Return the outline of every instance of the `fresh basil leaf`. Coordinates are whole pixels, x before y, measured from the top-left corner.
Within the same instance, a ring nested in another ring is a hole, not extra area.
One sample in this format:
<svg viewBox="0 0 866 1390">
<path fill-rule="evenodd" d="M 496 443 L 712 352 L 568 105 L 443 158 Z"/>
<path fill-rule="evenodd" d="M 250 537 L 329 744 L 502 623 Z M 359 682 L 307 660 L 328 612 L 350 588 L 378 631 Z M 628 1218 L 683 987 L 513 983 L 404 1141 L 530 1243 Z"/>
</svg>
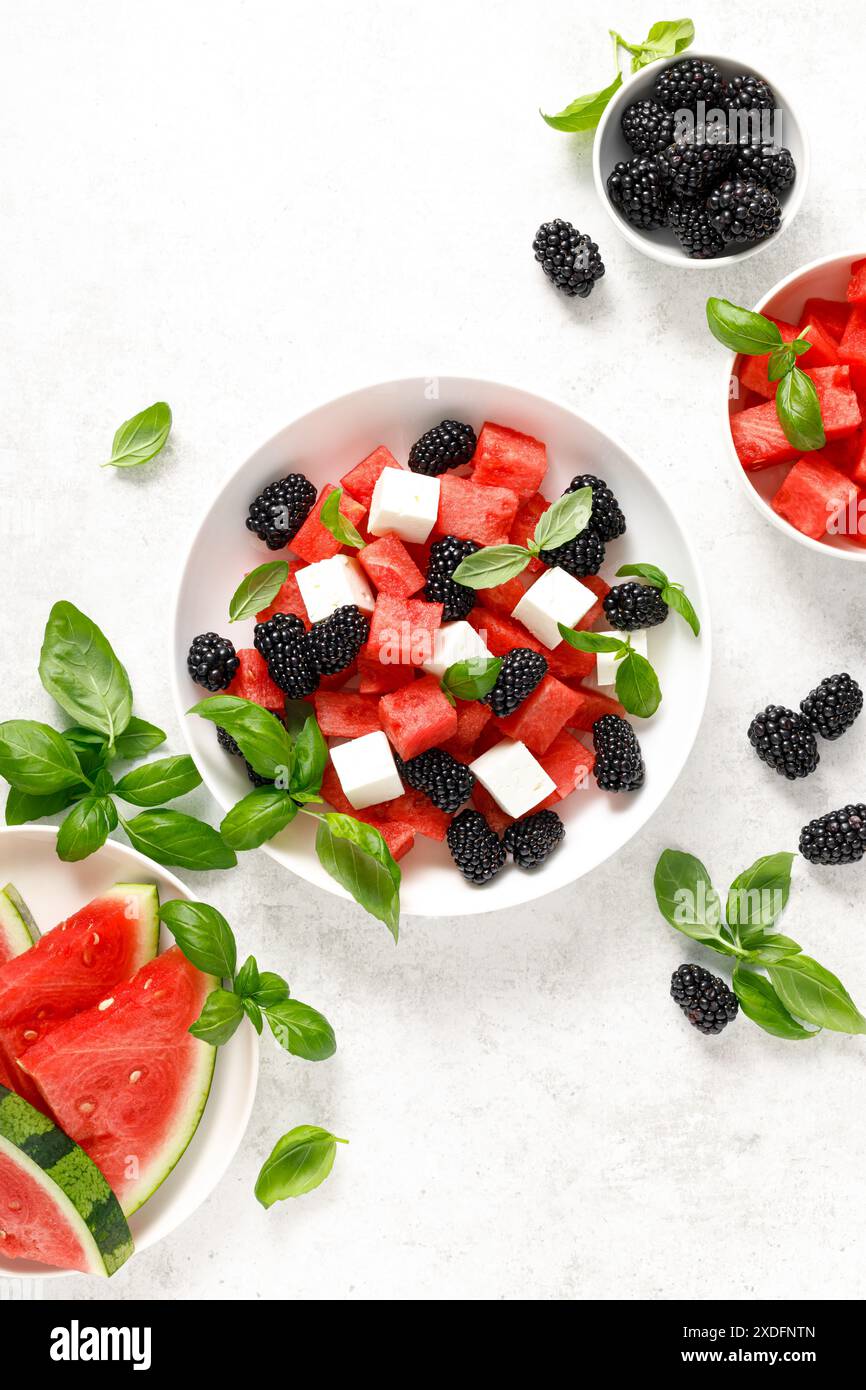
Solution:
<svg viewBox="0 0 866 1390">
<path fill-rule="evenodd" d="M 810 957 L 799 954 L 767 967 L 771 981 L 786 1008 L 800 1020 L 835 1031 L 852 1034 L 866 1034 L 866 1021 L 837 977 Z"/>
<path fill-rule="evenodd" d="M 316 842 L 316 848 L 319 859 L 326 871 L 349 892 L 352 897 L 373 916 L 384 922 L 397 942 L 399 926 L 401 872 L 379 831 L 347 815 L 334 812 L 320 816 Z"/>
<path fill-rule="evenodd" d="M 255 995 L 260 983 L 260 975 L 255 957 L 249 955 L 238 972 L 234 982 L 234 991 L 242 998 Z"/>
<path fill-rule="evenodd" d="M 98 732 L 79 726 L 73 726 L 61 731 L 62 736 L 73 748 L 83 772 L 90 778 L 103 767 L 108 757 L 108 746 L 104 736 Z"/>
<path fill-rule="evenodd" d="M 486 547 L 464 558 L 452 573 L 452 580 L 472 589 L 494 588 L 521 573 L 529 563 L 532 556 L 525 547 L 506 544 L 493 547 Z"/>
<path fill-rule="evenodd" d="M 615 686 L 618 699 L 628 712 L 640 718 L 649 718 L 657 710 L 662 699 L 662 695 L 658 679 L 654 669 L 648 660 L 633 649 L 629 647 L 617 664 Z"/>
<path fill-rule="evenodd" d="M 137 466 L 147 462 L 158 454 L 166 443 L 172 424 L 171 408 L 164 402 L 156 402 L 122 424 L 115 433 L 111 457 L 104 466 L 113 466 L 123 468 Z"/>
<path fill-rule="evenodd" d="M 787 904 L 790 894 L 791 874 L 794 855 L 789 852 L 778 852 L 758 859 L 748 868 L 735 877 L 728 891 L 726 907 L 726 919 L 738 940 L 745 946 L 750 947 L 762 938 L 766 929 L 773 927 Z"/>
<path fill-rule="evenodd" d="M 279 1140 L 261 1169 L 255 1187 L 255 1195 L 261 1205 L 267 1209 L 277 1201 L 301 1196 L 315 1189 L 327 1178 L 333 1167 L 337 1143 L 348 1143 L 318 1126 L 302 1125 L 293 1129 Z"/>
<path fill-rule="evenodd" d="M 233 622 L 245 619 L 265 609 L 271 604 L 288 576 L 288 562 L 283 559 L 262 564 L 245 576 L 230 600 L 229 611 L 229 620 Z"/>
<path fill-rule="evenodd" d="M 558 623 L 559 631 L 565 642 L 576 650 L 592 653 L 604 652 L 609 653 L 616 653 L 626 649 L 627 643 L 623 640 L 609 637 L 604 634 L 569 628 L 564 624 Z"/>
<path fill-rule="evenodd" d="M 56 847 L 58 857 L 65 862 L 76 862 L 86 858 L 102 846 L 119 821 L 113 800 L 106 796 L 88 796 L 75 805 L 62 823 L 58 832 Z"/>
<path fill-rule="evenodd" d="M 242 999 L 242 1004 L 244 1011 L 256 1030 L 257 1034 L 261 1035 L 263 1028 L 263 1016 L 262 1011 L 258 1004 L 250 997 L 244 996 Z"/>
<path fill-rule="evenodd" d="M 762 314 L 747 310 L 724 299 L 711 297 L 707 300 L 706 311 L 708 325 L 714 337 L 734 352 L 745 355 L 765 355 L 783 343 L 779 328 Z"/>
<path fill-rule="evenodd" d="M 171 809 L 158 809 L 143 812 L 128 822 L 121 818 L 120 822 L 133 847 L 158 863 L 168 866 L 176 866 L 194 870 L 225 869 L 236 867 L 237 859 L 233 850 L 225 844 L 218 832 L 208 824 L 192 816 Z"/>
<path fill-rule="evenodd" d="M 259 979 L 259 984 L 255 994 L 255 1001 L 261 1009 L 266 1010 L 288 998 L 290 993 L 289 986 L 283 977 L 273 972 L 261 971 Z"/>
<path fill-rule="evenodd" d="M 292 1054 L 310 1061 L 325 1060 L 336 1052 L 336 1042 L 333 1030 L 326 1018 L 316 1010 L 298 1000 L 286 998 L 265 1009 L 265 1015 L 275 1038 L 284 1049 Z"/>
<path fill-rule="evenodd" d="M 594 130 L 610 100 L 622 84 L 622 75 L 619 72 L 607 88 L 577 98 L 557 114 L 549 115 L 540 113 L 547 124 L 555 129 L 566 132 L 576 132 Z"/>
<path fill-rule="evenodd" d="M 769 356 L 767 371 L 769 382 L 777 382 L 792 369 L 796 362 L 796 355 L 792 344 L 785 343 L 781 347 L 777 347 Z"/>
<path fill-rule="evenodd" d="M 804 337 L 799 337 L 789 344 L 796 357 L 803 355 L 810 350 L 812 345 L 810 341 Z M 812 332 L 810 327 L 803 331 L 807 333 Z"/>
<path fill-rule="evenodd" d="M 273 838 L 295 818 L 298 808 L 288 792 L 279 788 L 266 786 L 255 789 L 232 807 L 221 822 L 220 833 L 223 839 L 233 850 L 244 851 L 256 848 Z"/>
<path fill-rule="evenodd" d="M 293 739 L 300 733 L 310 715 L 311 707 L 308 700 L 286 698 L 284 709 L 282 713 L 283 720 L 290 735 Z"/>
<path fill-rule="evenodd" d="M 52 795 L 64 789 L 79 786 L 85 779 L 78 759 L 73 749 L 60 733 L 49 726 L 38 721 L 10 720 L 0 724 L 0 775 L 18 790 L 36 796 Z"/>
<path fill-rule="evenodd" d="M 646 563 L 635 563 L 621 566 L 616 572 L 617 577 L 633 576 L 641 578 L 657 589 L 663 590 L 670 585 L 667 575 L 656 566 Z"/>
<path fill-rule="evenodd" d="M 92 783 L 94 795 L 104 796 L 114 792 L 114 782 L 111 772 L 106 768 L 101 768 L 96 771 Z"/>
<path fill-rule="evenodd" d="M 249 700 L 227 695 L 214 695 L 193 706 L 189 713 L 195 713 L 226 729 L 238 744 L 244 757 L 260 776 L 274 779 L 279 777 L 289 784 L 293 762 L 293 747 L 291 738 L 279 720 L 261 706 Z"/>
<path fill-rule="evenodd" d="M 206 903 L 175 899 L 162 904 L 159 911 L 160 919 L 172 933 L 178 946 L 190 962 L 204 973 L 223 979 L 232 979 L 235 973 L 237 956 L 236 942 L 230 925 L 219 911 Z"/>
<path fill-rule="evenodd" d="M 86 727 L 104 734 L 112 751 L 118 736 L 128 727 L 132 712 L 132 692 L 127 674 L 104 635 L 93 621 L 69 602 L 60 601 L 52 607 L 46 626 L 39 664 L 39 673 L 43 686 L 69 716 Z"/>
<path fill-rule="evenodd" d="M 725 954 L 737 953 L 725 934 L 722 924 L 721 903 L 704 865 L 694 856 L 667 848 L 658 860 L 654 876 L 654 887 L 659 910 L 670 925 L 690 938 Z"/>
<path fill-rule="evenodd" d="M 139 766 L 128 773 L 117 782 L 115 788 L 117 795 L 129 803 L 144 807 L 155 807 L 181 796 L 193 790 L 201 784 L 202 779 L 191 757 L 187 755 L 179 755 L 158 760 Z"/>
<path fill-rule="evenodd" d="M 572 541 L 584 530 L 590 519 L 592 509 L 593 495 L 591 487 L 583 487 L 558 499 L 542 514 L 535 528 L 533 539 L 536 550 L 553 550 Z"/>
<path fill-rule="evenodd" d="M 145 756 L 166 741 L 167 734 L 157 726 L 132 715 L 123 733 L 115 739 L 115 754 L 119 760 L 135 760 Z"/>
<path fill-rule="evenodd" d="M 289 789 L 292 795 L 319 795 L 322 778 L 328 759 L 328 747 L 319 727 L 315 714 L 310 712 L 294 742 L 294 758 Z"/>
<path fill-rule="evenodd" d="M 647 38 L 642 43 L 635 45 L 628 44 L 618 35 L 614 36 L 618 42 L 632 54 L 636 61 L 632 70 L 636 70 L 660 58 L 674 56 L 689 47 L 694 40 L 695 32 L 693 23 L 689 18 L 671 21 L 659 21 L 650 28 Z"/>
<path fill-rule="evenodd" d="M 343 494 L 343 487 L 337 487 L 327 496 L 320 509 L 319 518 L 321 523 L 339 543 L 362 549 L 366 543 L 353 524 L 340 510 L 340 504 Z"/>
<path fill-rule="evenodd" d="M 814 382 L 799 367 L 794 367 L 780 382 L 776 395 L 776 413 L 786 438 L 797 450 L 814 451 L 823 447 L 826 440 L 818 395 Z"/>
<path fill-rule="evenodd" d="M 11 826 L 23 824 L 57 814 L 71 805 L 86 789 L 83 784 L 79 787 L 64 788 L 57 792 L 39 797 L 10 786 L 5 807 L 5 820 L 7 825 Z"/>
<path fill-rule="evenodd" d="M 790 956 L 800 954 L 802 948 L 790 938 L 778 933 L 770 933 L 761 935 L 755 935 L 748 949 L 747 956 L 748 962 L 757 965 L 767 966 L 773 964 Z"/>
<path fill-rule="evenodd" d="M 805 1029 L 787 1010 L 770 982 L 760 975 L 737 964 L 733 970 L 732 985 L 744 1014 L 768 1033 L 789 1040 L 805 1040 L 817 1035 Z"/>
<path fill-rule="evenodd" d="M 215 1047 L 223 1045 L 231 1039 L 244 1017 L 244 1009 L 241 999 L 234 993 L 221 987 L 212 991 L 207 997 L 199 1019 L 191 1025 L 188 1031 L 196 1037 Z"/>
<path fill-rule="evenodd" d="M 493 689 L 501 671 L 502 659 L 497 657 L 490 658 L 472 658 L 455 662 L 446 669 L 441 684 L 443 691 L 455 699 L 467 701 L 480 700 Z"/>
<path fill-rule="evenodd" d="M 672 609 L 683 617 L 696 637 L 700 634 L 700 622 L 695 610 L 682 588 L 676 585 L 668 585 L 661 590 L 662 599 Z"/>
</svg>

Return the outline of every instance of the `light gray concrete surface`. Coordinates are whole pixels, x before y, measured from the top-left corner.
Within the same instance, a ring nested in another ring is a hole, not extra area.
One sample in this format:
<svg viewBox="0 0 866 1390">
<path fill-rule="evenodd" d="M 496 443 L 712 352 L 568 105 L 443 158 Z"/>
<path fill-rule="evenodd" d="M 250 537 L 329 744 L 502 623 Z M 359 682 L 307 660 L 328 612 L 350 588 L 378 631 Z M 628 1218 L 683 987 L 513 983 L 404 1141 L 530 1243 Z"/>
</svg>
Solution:
<svg viewBox="0 0 866 1390">
<path fill-rule="evenodd" d="M 596 12 L 570 3 L 255 3 L 3 2 L 0 400 L 4 717 L 51 715 L 35 674 L 41 631 L 51 601 L 67 596 L 96 617 L 128 661 L 141 714 L 165 724 L 180 751 L 165 661 L 168 616 L 192 521 L 219 480 L 295 414 L 355 383 L 439 370 L 498 377 L 563 396 L 616 430 L 671 491 L 705 561 L 715 620 L 715 675 L 703 730 L 686 772 L 661 812 L 615 861 L 531 910 L 470 920 L 406 920 L 399 948 L 360 912 L 289 877 L 259 852 L 230 874 L 186 878 L 227 913 L 243 942 L 335 1022 L 340 1048 L 332 1062 L 312 1067 L 264 1046 L 260 1092 L 244 1146 L 220 1187 L 174 1237 L 136 1259 L 106 1287 L 80 1277 L 45 1288 L 46 1297 L 417 1299 L 863 1296 L 866 1043 L 829 1034 L 802 1046 L 773 1040 L 742 1019 L 720 1039 L 700 1039 L 666 998 L 671 968 L 699 954 L 660 921 L 651 889 L 652 866 L 666 844 L 698 852 L 721 885 L 761 853 L 794 846 L 803 820 L 865 794 L 866 719 L 825 756 L 811 781 L 794 787 L 762 770 L 744 740 L 750 714 L 768 700 L 793 704 L 820 676 L 843 668 L 865 678 L 864 571 L 800 549 L 757 517 L 727 472 L 720 418 L 724 352 L 706 333 L 702 301 L 712 291 L 748 305 L 785 273 L 818 255 L 865 244 L 860 68 L 866 20 L 860 7 L 690 3 L 700 46 L 754 60 L 796 97 L 812 135 L 813 173 L 807 201 L 792 232 L 762 256 L 708 275 L 663 268 L 631 251 L 608 224 L 592 190 L 588 139 L 555 134 L 537 116 L 610 79 L 609 23 L 636 39 L 665 8 L 625 2 Z M 866 868 L 821 874 L 799 863 L 786 926 L 866 1001 L 866 939 L 861 905 Z M 301 1121 L 319 1121 L 352 1139 L 324 1189 L 266 1213 L 253 1200 L 254 1175 L 275 1137 Z M 561 214 L 600 240 L 608 274 L 588 303 L 564 301 L 547 286 L 529 248 L 538 223 Z M 171 401 L 176 423 L 166 456 L 134 474 L 99 470 L 117 423 L 157 397 Z"/>
</svg>

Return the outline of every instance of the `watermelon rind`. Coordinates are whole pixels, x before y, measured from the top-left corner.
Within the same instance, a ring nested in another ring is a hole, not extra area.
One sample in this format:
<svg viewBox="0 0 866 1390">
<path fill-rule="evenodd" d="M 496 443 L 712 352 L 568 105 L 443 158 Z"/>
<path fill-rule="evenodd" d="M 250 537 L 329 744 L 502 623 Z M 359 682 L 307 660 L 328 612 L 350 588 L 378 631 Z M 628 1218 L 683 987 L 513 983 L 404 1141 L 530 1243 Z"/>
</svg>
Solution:
<svg viewBox="0 0 866 1390">
<path fill-rule="evenodd" d="M 128 1217 L 134 1214 L 156 1191 L 174 1170 L 194 1137 L 207 1104 L 214 1076 L 217 1048 L 201 1040 L 197 1040 L 200 1044 L 195 1068 L 190 1080 L 188 1103 L 178 1114 L 170 1138 L 166 1145 L 147 1170 L 142 1173 L 139 1183 L 126 1194 L 123 1203 L 124 1214 Z M 213 979 L 213 988 L 217 987 L 218 981 Z"/>
<path fill-rule="evenodd" d="M 128 1260 L 134 1249 L 132 1236 L 118 1201 L 99 1169 L 71 1139 L 50 1120 L 13 1092 L 0 1084 L 0 1150 L 40 1186 L 56 1206 L 58 1219 L 73 1230 L 85 1252 L 89 1273 L 110 1277 Z"/>
<path fill-rule="evenodd" d="M 107 898 L 116 897 L 126 901 L 128 915 L 135 918 L 139 925 L 139 957 L 136 963 L 135 970 L 158 954 L 160 929 L 159 914 L 159 893 L 155 884 L 116 883 L 108 892 L 99 896 Z"/>
<path fill-rule="evenodd" d="M 15 887 L 10 882 L 0 892 L 0 960 L 12 959 L 30 948 L 39 936 L 37 925 L 25 902 Z"/>
</svg>

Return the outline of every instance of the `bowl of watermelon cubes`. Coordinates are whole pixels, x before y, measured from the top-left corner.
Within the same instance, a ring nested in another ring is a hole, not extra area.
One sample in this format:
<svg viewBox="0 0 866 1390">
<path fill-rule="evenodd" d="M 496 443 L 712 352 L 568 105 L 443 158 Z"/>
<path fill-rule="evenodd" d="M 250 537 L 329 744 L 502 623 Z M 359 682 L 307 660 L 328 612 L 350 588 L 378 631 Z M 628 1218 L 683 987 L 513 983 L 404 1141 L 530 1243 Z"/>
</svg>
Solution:
<svg viewBox="0 0 866 1390">
<path fill-rule="evenodd" d="M 775 406 L 776 383 L 769 380 L 765 356 L 737 356 L 725 377 L 726 407 L 731 458 L 737 478 L 760 513 L 790 537 L 812 549 L 857 563 L 866 560 L 866 256 L 850 252 L 812 262 L 779 282 L 755 308 L 776 325 L 785 343 L 800 339 L 812 344 L 796 363 L 813 381 L 820 406 L 825 442 L 821 448 L 804 452 L 790 443 L 779 422 Z"/>
<path fill-rule="evenodd" d="M 572 883 L 621 848 L 658 808 L 686 761 L 700 722 L 711 669 L 707 605 L 699 567 L 683 527 L 653 478 L 619 443 L 567 406 L 507 385 L 461 377 L 397 380 L 364 388 L 304 415 L 259 449 L 222 487 L 193 538 L 176 601 L 173 674 L 176 704 L 191 752 L 215 798 L 228 810 L 264 780 L 229 735 L 188 711 L 211 690 L 259 704 L 285 722 L 289 707 L 314 713 L 329 751 L 320 789 L 326 808 L 378 829 L 399 867 L 402 912 L 424 916 L 469 914 L 515 906 Z M 316 854 L 316 820 L 302 813 L 262 844 L 279 863 L 320 888 L 344 893 Z M 632 717 L 619 702 L 615 668 L 620 637 L 652 662 L 664 695 L 653 717 Z M 660 568 L 690 595 L 705 624 L 698 640 L 649 584 L 618 584 L 617 569 L 634 564 Z M 284 581 L 255 612 L 229 622 L 234 592 L 278 556 L 285 560 Z M 554 533 L 552 518 L 582 510 L 581 534 Z M 618 630 L 605 651 L 579 649 L 591 633 Z M 577 632 L 578 648 L 562 638 L 559 623 Z M 470 671 L 484 674 L 480 682 L 454 680 Z"/>
<path fill-rule="evenodd" d="M 111 840 L 89 859 L 72 864 L 57 859 L 53 827 L 29 826 L 0 830 L 0 967 L 0 1275 L 42 1278 L 77 1272 L 110 1278 L 133 1255 L 170 1233 L 205 1200 L 231 1161 L 246 1128 L 256 1087 L 258 1046 L 252 1029 L 242 1029 L 219 1051 L 188 1032 L 215 981 L 193 967 L 158 922 L 159 902 L 190 895 L 178 880 L 134 850 Z"/>
</svg>

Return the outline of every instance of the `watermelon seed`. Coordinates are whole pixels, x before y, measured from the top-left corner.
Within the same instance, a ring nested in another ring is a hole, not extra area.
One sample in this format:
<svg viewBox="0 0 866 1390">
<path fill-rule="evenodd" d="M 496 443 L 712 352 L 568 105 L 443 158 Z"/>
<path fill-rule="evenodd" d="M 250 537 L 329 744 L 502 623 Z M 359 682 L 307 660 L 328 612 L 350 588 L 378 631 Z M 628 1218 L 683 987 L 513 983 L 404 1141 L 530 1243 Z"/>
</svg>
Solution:
<svg viewBox="0 0 866 1390">
<path fill-rule="evenodd" d="M 134 1084 L 138 1082 L 142 1075 L 141 1070 L 133 1070 L 129 1075 L 129 1083 Z"/>
<path fill-rule="evenodd" d="M 38 1037 L 38 1032 L 32 1029 L 24 1030 L 23 1036 L 25 1041 L 32 1042 Z"/>
<path fill-rule="evenodd" d="M 96 1107 L 95 1102 L 86 1099 L 79 1102 L 77 1107 L 81 1114 L 87 1115 L 92 1114 Z"/>
<path fill-rule="evenodd" d="M 8 1204 L 8 1210 L 15 1212 L 20 1211 L 22 1207 L 21 1201 L 17 1199 L 11 1199 Z"/>
<path fill-rule="evenodd" d="M 0 1242 L 6 1239 L 7 1234 L 5 1230 L 0 1229 Z"/>
<path fill-rule="evenodd" d="M 108 1009 L 114 1002 L 113 996 L 108 998 L 102 1001 L 98 1004 L 98 1008 L 100 1011 L 104 1011 Z"/>
</svg>

